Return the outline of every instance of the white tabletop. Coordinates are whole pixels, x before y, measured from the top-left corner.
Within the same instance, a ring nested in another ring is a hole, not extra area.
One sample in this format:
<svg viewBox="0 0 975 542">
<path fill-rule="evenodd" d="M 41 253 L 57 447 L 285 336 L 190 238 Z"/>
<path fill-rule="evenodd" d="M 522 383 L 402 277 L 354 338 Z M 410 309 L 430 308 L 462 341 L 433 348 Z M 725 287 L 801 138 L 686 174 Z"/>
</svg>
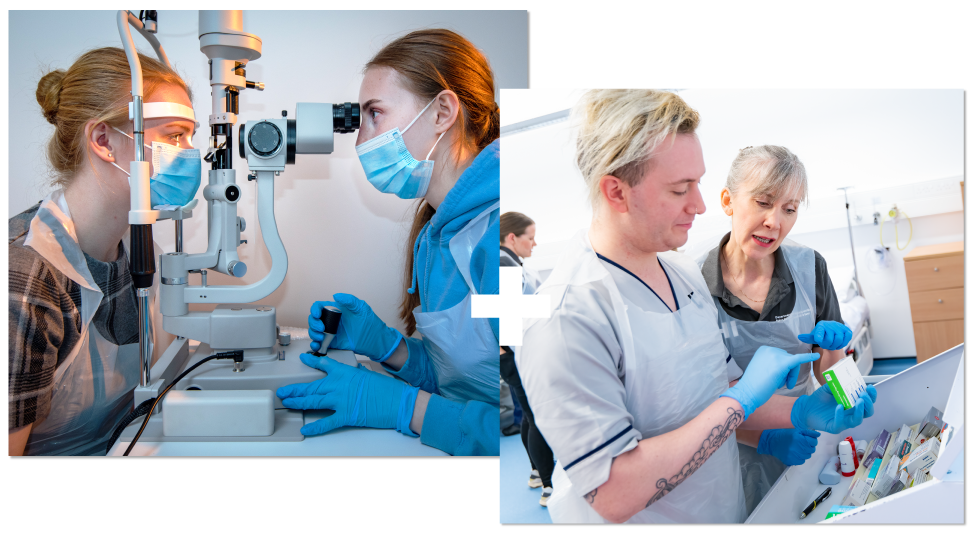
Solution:
<svg viewBox="0 0 975 542">
<path fill-rule="evenodd" d="M 306 437 L 300 442 L 160 442 L 138 441 L 130 454 L 130 456 L 289 456 L 293 457 L 326 456 L 447 456 L 444 452 L 421 443 L 419 438 L 406 436 L 394 430 L 352 427 L 343 427 L 318 436 Z M 378 363 L 363 359 L 356 360 L 351 351 L 329 351 L 330 356 L 343 363 L 351 365 L 357 362 L 376 372 L 388 374 Z M 308 424 L 326 416 L 330 411 L 309 410 L 304 412 L 304 423 Z M 109 452 L 108 456 L 121 456 L 130 442 L 119 439 Z"/>
</svg>

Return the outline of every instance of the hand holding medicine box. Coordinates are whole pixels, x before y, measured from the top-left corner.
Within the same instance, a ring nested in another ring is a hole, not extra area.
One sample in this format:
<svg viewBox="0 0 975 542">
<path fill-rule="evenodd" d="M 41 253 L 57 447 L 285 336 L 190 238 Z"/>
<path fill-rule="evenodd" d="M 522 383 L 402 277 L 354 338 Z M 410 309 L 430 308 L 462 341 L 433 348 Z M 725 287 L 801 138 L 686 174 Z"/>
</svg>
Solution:
<svg viewBox="0 0 975 542">
<path fill-rule="evenodd" d="M 858 398 L 866 392 L 866 385 L 852 357 L 847 356 L 835 364 L 829 369 L 823 372 L 823 376 L 836 401 L 848 410 L 853 408 Z"/>
</svg>

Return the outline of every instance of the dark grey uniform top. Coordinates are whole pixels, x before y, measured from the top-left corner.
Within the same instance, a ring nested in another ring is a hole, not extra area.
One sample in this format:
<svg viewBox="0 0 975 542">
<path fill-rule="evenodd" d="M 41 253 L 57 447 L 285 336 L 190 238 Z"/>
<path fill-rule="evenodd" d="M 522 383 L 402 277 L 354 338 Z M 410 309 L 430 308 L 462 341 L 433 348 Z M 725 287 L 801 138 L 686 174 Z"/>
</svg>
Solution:
<svg viewBox="0 0 975 542">
<path fill-rule="evenodd" d="M 504 246 L 500 246 L 501 254 L 500 262 L 500 266 L 522 266 L 522 260 L 510 249 Z"/>
<path fill-rule="evenodd" d="M 725 288 L 719 258 L 719 252 L 730 239 L 730 232 L 725 235 L 717 246 L 709 252 L 702 268 L 702 273 L 712 296 L 717 299 L 722 309 L 730 316 L 742 321 L 776 321 L 784 318 L 791 313 L 795 305 L 796 291 L 792 276 L 781 250 L 776 250 L 773 254 L 775 263 L 767 297 L 761 314 L 751 308 L 744 302 Z M 838 300 L 828 272 L 825 259 L 815 250 L 815 294 L 816 322 L 831 321 L 843 322 Z"/>
</svg>

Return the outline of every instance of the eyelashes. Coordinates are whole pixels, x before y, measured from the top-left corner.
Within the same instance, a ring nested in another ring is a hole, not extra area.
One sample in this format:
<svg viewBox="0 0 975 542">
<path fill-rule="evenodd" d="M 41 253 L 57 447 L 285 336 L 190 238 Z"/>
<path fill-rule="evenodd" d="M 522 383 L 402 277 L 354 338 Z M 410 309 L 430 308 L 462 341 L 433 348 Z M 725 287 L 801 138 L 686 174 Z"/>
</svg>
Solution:
<svg viewBox="0 0 975 542">
<path fill-rule="evenodd" d="M 768 203 L 760 200 L 756 200 L 756 202 L 759 206 L 763 208 L 768 208 L 772 206 Z M 794 214 L 798 211 L 795 209 L 786 209 L 785 211 L 789 214 Z"/>
</svg>

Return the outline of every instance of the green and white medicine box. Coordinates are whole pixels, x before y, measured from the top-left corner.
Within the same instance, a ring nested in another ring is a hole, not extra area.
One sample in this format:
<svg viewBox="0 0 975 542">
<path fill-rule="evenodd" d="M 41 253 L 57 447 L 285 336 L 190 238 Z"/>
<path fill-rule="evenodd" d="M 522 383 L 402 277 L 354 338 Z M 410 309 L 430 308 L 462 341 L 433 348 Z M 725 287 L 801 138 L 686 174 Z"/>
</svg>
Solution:
<svg viewBox="0 0 975 542">
<path fill-rule="evenodd" d="M 858 398 L 866 392 L 866 385 L 851 355 L 847 356 L 835 364 L 829 369 L 823 372 L 823 376 L 837 403 L 842 405 L 847 410 L 853 408 Z"/>
<path fill-rule="evenodd" d="M 826 516 L 826 519 L 828 519 L 849 511 L 854 510 L 858 507 L 854 506 L 849 506 L 833 505 L 830 510 Z"/>
</svg>

